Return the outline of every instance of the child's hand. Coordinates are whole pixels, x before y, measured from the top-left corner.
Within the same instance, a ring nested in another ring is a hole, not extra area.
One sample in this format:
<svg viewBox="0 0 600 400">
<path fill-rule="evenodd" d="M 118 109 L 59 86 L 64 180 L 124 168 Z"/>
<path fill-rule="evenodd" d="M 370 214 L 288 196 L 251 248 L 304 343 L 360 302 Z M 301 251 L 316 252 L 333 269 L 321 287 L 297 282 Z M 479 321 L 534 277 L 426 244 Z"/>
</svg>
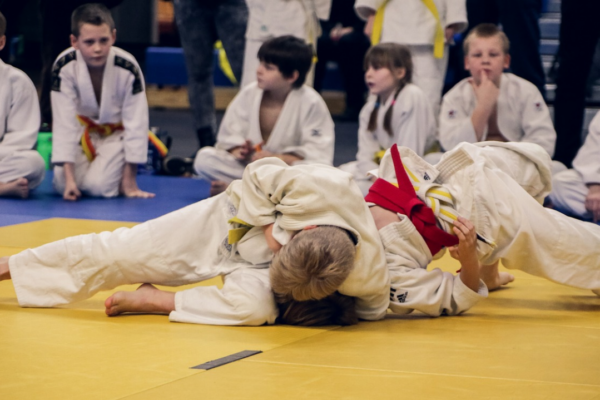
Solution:
<svg viewBox="0 0 600 400">
<path fill-rule="evenodd" d="M 600 184 L 589 184 L 589 190 L 585 200 L 585 208 L 592 214 L 593 218 L 593 222 L 596 223 L 600 220 Z"/>
<path fill-rule="evenodd" d="M 372 34 L 374 23 L 375 18 L 375 13 L 368 17 L 368 18 L 364 28 L 364 34 L 370 39 Z"/>
<path fill-rule="evenodd" d="M 270 152 L 266 150 L 262 150 L 255 152 L 251 159 L 253 161 L 268 157 L 272 157 L 275 156 L 275 153 Z"/>
<path fill-rule="evenodd" d="M 481 71 L 480 82 L 478 85 L 473 78 L 469 78 L 469 82 L 472 86 L 475 93 L 477 99 L 478 105 L 482 106 L 489 110 L 491 110 L 496 104 L 500 91 L 498 87 L 490 80 L 486 71 Z"/>
<path fill-rule="evenodd" d="M 476 248 L 477 238 L 475 228 L 471 222 L 465 218 L 459 217 L 454 223 L 453 231 L 457 236 L 459 240 L 459 244 L 457 246 L 453 246 L 455 249 L 450 248 L 451 257 L 452 256 L 459 260 L 461 264 L 474 262 L 478 264 Z"/>
<path fill-rule="evenodd" d="M 65 184 L 65 189 L 63 193 L 63 199 L 71 201 L 75 201 L 79 199 L 82 195 L 77 186 L 75 182 L 76 181 L 68 180 L 68 178 Z"/>
<path fill-rule="evenodd" d="M 445 28 L 445 42 L 449 45 L 455 45 L 454 36 L 457 32 L 457 24 L 451 24 Z"/>
<path fill-rule="evenodd" d="M 238 161 L 243 162 L 250 162 L 251 158 L 254 153 L 254 148 L 250 140 L 246 140 L 244 144 L 229 150 L 229 151 Z"/>
</svg>

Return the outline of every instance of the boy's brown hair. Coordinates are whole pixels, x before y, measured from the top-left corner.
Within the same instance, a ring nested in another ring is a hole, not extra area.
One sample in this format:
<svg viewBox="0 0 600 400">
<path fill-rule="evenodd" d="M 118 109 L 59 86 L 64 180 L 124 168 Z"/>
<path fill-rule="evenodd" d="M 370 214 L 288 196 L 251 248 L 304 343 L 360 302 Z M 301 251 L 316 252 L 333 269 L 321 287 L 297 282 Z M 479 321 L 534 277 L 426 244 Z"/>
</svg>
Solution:
<svg viewBox="0 0 600 400">
<path fill-rule="evenodd" d="M 355 246 L 347 231 L 338 227 L 326 226 L 320 226 L 316 228 L 299 232 L 291 241 L 275 254 L 270 269 L 270 277 L 272 289 L 277 295 L 284 296 L 297 301 L 320 300 L 334 293 L 349 275 L 354 266 Z"/>
<path fill-rule="evenodd" d="M 505 33 L 501 30 L 494 24 L 487 23 L 483 23 L 476 26 L 472 29 L 464 40 L 463 45 L 463 51 L 465 56 L 467 56 L 469 52 L 469 47 L 473 37 L 484 38 L 498 37 L 501 41 L 502 45 L 502 50 L 506 55 L 510 54 L 510 42 L 508 38 Z"/>
<path fill-rule="evenodd" d="M 313 47 L 300 39 L 290 35 L 286 35 L 273 38 L 266 41 L 260 47 L 257 55 L 260 61 L 276 65 L 282 75 L 287 78 L 291 77 L 294 71 L 298 71 L 298 77 L 292 85 L 295 88 L 301 88 L 312 65 L 313 53 Z"/>
<path fill-rule="evenodd" d="M 115 28 L 115 24 L 109 9 L 104 4 L 96 3 L 88 3 L 80 6 L 73 11 L 71 18 L 71 33 L 76 37 L 78 37 L 80 33 L 80 29 L 83 24 L 91 24 L 97 26 L 105 24 L 109 26 L 111 33 Z"/>
<path fill-rule="evenodd" d="M 7 22 L 3 14 L 0 11 L 0 37 L 4 36 L 6 33 Z"/>
<path fill-rule="evenodd" d="M 336 292 L 320 300 L 298 301 L 291 300 L 285 296 L 280 296 L 276 294 L 275 297 L 279 310 L 279 315 L 276 322 L 291 325 L 308 326 L 341 325 L 353 325 L 358 323 L 358 317 L 356 311 L 354 298 Z"/>
<path fill-rule="evenodd" d="M 398 86 L 394 92 L 393 96 L 395 100 L 403 88 L 408 84 L 412 82 L 413 68 L 413 64 L 411 54 L 409 48 L 405 45 L 394 43 L 384 43 L 371 47 L 365 55 L 364 64 L 365 71 L 371 66 L 376 69 L 382 68 L 386 68 L 392 71 L 402 67 L 405 71 L 405 75 L 399 82 Z M 377 126 L 377 118 L 381 101 L 379 96 L 369 119 L 367 130 L 370 132 L 374 132 Z M 390 137 L 394 135 L 391 127 L 391 123 L 393 112 L 393 104 L 388 109 L 384 117 L 383 125 L 385 130 Z"/>
</svg>

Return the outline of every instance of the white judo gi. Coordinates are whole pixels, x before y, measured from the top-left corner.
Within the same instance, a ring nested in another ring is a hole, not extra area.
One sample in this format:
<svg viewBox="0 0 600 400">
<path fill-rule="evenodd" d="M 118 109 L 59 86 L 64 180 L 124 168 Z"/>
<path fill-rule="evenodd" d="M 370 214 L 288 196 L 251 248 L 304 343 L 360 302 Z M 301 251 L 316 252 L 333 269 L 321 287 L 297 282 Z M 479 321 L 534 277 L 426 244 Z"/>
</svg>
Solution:
<svg viewBox="0 0 600 400">
<path fill-rule="evenodd" d="M 28 180 L 30 189 L 37 187 L 43 180 L 45 173 L 45 164 L 39 153 L 33 149 L 37 141 L 38 132 L 40 125 L 40 112 L 37 94 L 35 87 L 27 75 L 20 70 L 4 63 L 0 59 L 0 183 L 7 183 L 23 177 Z"/>
<path fill-rule="evenodd" d="M 263 143 L 259 118 L 263 90 L 257 87 L 255 82 L 241 90 L 228 107 L 220 126 L 215 147 L 203 147 L 197 154 L 194 161 L 194 168 L 199 177 L 209 180 L 220 180 L 228 183 L 242 177 L 246 165 L 236 159 L 228 150 L 244 144 L 247 139 L 255 145 L 262 143 L 262 148 L 275 154 L 292 153 L 304 158 L 299 163 L 319 163 L 333 165 L 335 133 L 333 120 L 324 101 L 315 90 L 307 86 L 292 90 L 287 96 L 279 116 L 267 141 Z"/>
<path fill-rule="evenodd" d="M 332 225 L 347 229 L 356 240 L 355 267 L 338 290 L 345 295 L 354 296 L 359 317 L 368 321 L 384 318 L 389 302 L 389 279 L 384 254 L 375 225 L 359 190 L 354 184 L 350 175 L 329 166 L 315 165 L 288 166 L 276 158 L 267 158 L 248 165 L 243 179 L 230 185 L 227 192 L 131 228 L 120 228 L 115 231 L 72 237 L 13 255 L 9 260 L 9 266 L 19 305 L 26 307 L 51 307 L 84 299 L 101 290 L 111 289 L 123 284 L 148 283 L 176 286 L 202 281 L 220 275 L 225 278 L 222 290 L 214 286 L 198 287 L 177 292 L 175 296 L 175 310 L 170 315 L 170 321 L 226 325 L 258 325 L 274 323 L 278 313 L 271 291 L 268 269 L 272 256 L 265 239 L 262 226 L 273 223 L 273 237 L 284 245 L 291 239 L 292 232 L 310 225 Z M 226 222 L 234 216 L 254 226 L 236 243 L 228 244 L 228 230 L 239 226 Z"/>
<path fill-rule="evenodd" d="M 412 149 L 420 156 L 424 155 L 425 151 L 429 149 L 435 141 L 436 137 L 435 119 L 429 103 L 422 90 L 414 84 L 408 84 L 401 91 L 396 99 L 392 112 L 391 128 L 394 136 L 390 136 L 384 128 L 384 117 L 394 100 L 393 96 L 389 96 L 385 103 L 380 106 L 377 117 L 377 128 L 372 132 L 368 131 L 369 120 L 378 96 L 371 95 L 362 109 L 359 118 L 358 143 L 358 150 L 355 161 L 341 165 L 340 169 L 352 173 L 362 192 L 366 195 L 372 183 L 366 173 L 378 167 L 377 158 L 380 152 L 389 148 L 394 144 Z"/>
<path fill-rule="evenodd" d="M 556 208 L 567 212 L 572 215 L 586 219 L 592 219 L 592 215 L 585 207 L 585 200 L 589 191 L 587 184 L 600 184 L 600 112 L 598 112 L 590 124 L 588 134 L 583 145 L 579 150 L 572 164 L 573 168 L 558 173 L 553 176 L 553 186 L 550 198 Z"/>
<path fill-rule="evenodd" d="M 448 61 L 448 45 L 444 50 L 443 58 L 435 58 L 433 54 L 437 21 L 433 14 L 426 6 L 422 0 L 357 0 L 354 5 L 358 15 L 366 20 L 371 13 L 376 11 L 387 2 L 384 16 L 380 42 L 392 42 L 407 45 L 410 49 L 414 67 L 413 82 L 423 90 L 431 103 L 434 114 L 437 118 Z M 451 25 L 457 25 L 457 33 L 465 30 L 468 26 L 465 0 L 433 0 L 438 12 L 440 26 L 444 29 Z"/>
<path fill-rule="evenodd" d="M 278 36 L 291 35 L 303 40 L 315 47 L 315 55 L 317 39 L 321 33 L 319 19 L 328 21 L 331 8 L 331 0 L 247 0 L 249 15 L 246 33 L 246 40 L 241 88 L 256 81 L 256 73 L 259 62 L 257 56 L 260 46 L 267 40 Z M 304 83 L 312 86 L 312 67 Z"/>
<path fill-rule="evenodd" d="M 80 192 L 92 196 L 112 197 L 118 195 L 125 163 L 144 164 L 147 159 L 149 119 L 142 72 L 134 57 L 121 49 L 113 46 L 110 51 L 104 71 L 101 104 L 96 100 L 88 68 L 79 51 L 69 48 L 59 55 L 54 65 L 51 97 L 53 114 L 53 142 L 52 163 L 57 164 L 54 169 L 54 186 L 58 192 L 63 193 L 66 185 L 62 163 L 69 162 L 74 163 L 75 179 Z M 123 124 L 123 129 L 108 136 L 101 136 L 95 133 L 89 134 L 97 153 L 96 158 L 90 163 L 80 144 L 85 127 L 76 119 L 78 115 L 89 118 L 98 124 Z"/>
<path fill-rule="evenodd" d="M 516 269 L 560 283 L 586 289 L 600 289 L 600 226 L 573 219 L 541 205 L 551 186 L 550 157 L 539 145 L 528 143 L 483 142 L 475 144 L 463 143 L 445 154 L 437 166 L 431 166 L 408 148 L 399 148 L 403 163 L 419 181 L 418 195 L 423 201 L 425 192 L 434 184 L 446 189 L 453 195 L 455 212 L 473 222 L 478 234 L 491 243 L 477 242 L 478 258 L 482 264 L 491 264 L 499 259 L 508 269 Z M 386 251 L 391 281 L 391 311 L 401 314 L 410 313 L 415 309 L 433 316 L 444 314 L 453 315 L 466 311 L 487 295 L 487 289 L 482 281 L 477 293 L 466 287 L 458 276 L 438 269 L 426 270 L 433 257 L 423 239 L 409 219 L 401 215 L 401 222 L 390 224 L 379 231 Z M 389 151 L 382 161 L 378 173 L 384 179 L 395 182 L 395 173 Z M 434 211 L 439 223 L 443 226 L 439 206 Z"/>
<path fill-rule="evenodd" d="M 551 157 L 554 153 L 556 135 L 547 105 L 538 89 L 531 83 L 511 73 L 503 73 L 500 82 L 500 91 L 497 101 L 497 122 L 499 130 L 508 141 L 515 142 L 529 142 L 539 144 Z M 477 100 L 473 89 L 468 79 L 464 79 L 452 88 L 443 98 L 440 119 L 439 139 L 442 147 L 446 150 L 451 150 L 462 142 L 475 143 L 477 140 L 471 117 L 476 105 Z M 487 125 L 481 141 L 486 141 L 488 131 Z"/>
</svg>

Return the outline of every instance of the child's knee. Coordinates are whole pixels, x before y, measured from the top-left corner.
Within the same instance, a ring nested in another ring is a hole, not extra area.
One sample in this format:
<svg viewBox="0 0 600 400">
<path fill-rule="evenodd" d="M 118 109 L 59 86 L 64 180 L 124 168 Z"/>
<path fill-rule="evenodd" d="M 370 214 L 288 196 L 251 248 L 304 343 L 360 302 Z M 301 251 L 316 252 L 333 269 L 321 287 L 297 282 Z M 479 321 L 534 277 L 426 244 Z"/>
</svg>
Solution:
<svg viewBox="0 0 600 400">
<path fill-rule="evenodd" d="M 119 193 L 119 185 L 120 179 L 116 179 L 106 174 L 88 174 L 85 179 L 82 185 L 81 190 L 85 192 L 85 194 L 95 197 L 116 197 Z"/>
</svg>

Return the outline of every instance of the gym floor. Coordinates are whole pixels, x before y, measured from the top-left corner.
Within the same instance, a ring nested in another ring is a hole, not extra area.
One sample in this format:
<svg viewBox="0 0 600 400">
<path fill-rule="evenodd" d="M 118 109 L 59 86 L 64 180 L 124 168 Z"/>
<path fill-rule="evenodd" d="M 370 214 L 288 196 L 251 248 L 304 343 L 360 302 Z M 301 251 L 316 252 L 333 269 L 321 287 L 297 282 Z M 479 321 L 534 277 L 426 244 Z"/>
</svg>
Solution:
<svg viewBox="0 0 600 400">
<path fill-rule="evenodd" d="M 110 292 L 103 292 L 87 300 L 68 307 L 52 309 L 19 309 L 11 282 L 0 282 L 0 399 L 199 399 L 356 399 L 379 398 L 447 399 L 600 399 L 600 298 L 587 291 L 562 286 L 517 272 L 515 282 L 486 299 L 462 316 L 430 318 L 417 313 L 405 317 L 391 316 L 379 322 L 364 322 L 352 327 L 299 328 L 286 326 L 230 327 L 169 323 L 166 316 L 150 315 L 105 316 L 103 302 Z M 207 197 L 207 182 L 191 179 L 140 175 L 139 186 L 158 195 L 152 200 L 123 199 L 103 200 L 89 199 L 67 204 L 51 191 L 50 174 L 29 200 L 0 199 L 0 257 L 69 236 L 132 226 Z M 187 132 L 192 120 L 189 111 L 152 110 L 151 124 L 166 129 L 174 138 L 173 153 L 183 155 L 196 144 Z M 356 124 L 338 123 L 336 166 L 352 158 L 356 150 Z M 191 368 L 246 350 L 254 350 L 262 353 L 209 370 Z M 429 266 L 455 272 L 459 266 L 448 255 Z M 221 284 L 218 278 L 201 284 Z M 135 290 L 133 285 L 118 290 Z"/>
</svg>

